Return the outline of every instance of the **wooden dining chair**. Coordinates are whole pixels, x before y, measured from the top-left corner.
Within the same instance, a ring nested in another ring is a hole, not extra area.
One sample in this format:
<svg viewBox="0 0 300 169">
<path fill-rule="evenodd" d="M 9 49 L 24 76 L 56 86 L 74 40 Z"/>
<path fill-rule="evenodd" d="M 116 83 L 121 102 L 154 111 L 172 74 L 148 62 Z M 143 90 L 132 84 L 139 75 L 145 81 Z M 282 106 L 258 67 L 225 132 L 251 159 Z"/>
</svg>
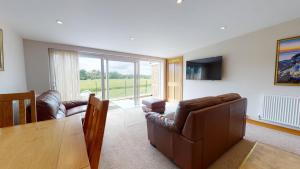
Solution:
<svg viewBox="0 0 300 169">
<path fill-rule="evenodd" d="M 31 114 L 31 122 L 35 122 L 37 121 L 36 110 L 36 103 L 35 92 L 33 91 L 29 91 L 31 92 L 21 93 L 1 94 L 0 95 L 0 128 L 3 127 L 7 127 L 15 125 L 14 120 L 14 101 L 18 101 L 19 109 L 19 124 L 25 124 L 26 122 L 26 109 L 25 100 L 30 100 Z"/>
<path fill-rule="evenodd" d="M 84 132 L 87 149 L 87 151 L 90 163 L 91 169 L 98 169 L 100 158 L 101 151 L 103 140 L 104 133 L 107 114 L 109 102 L 108 100 L 104 100 L 102 101 L 95 97 L 95 94 L 91 94 L 89 98 L 89 100 L 85 117 L 83 125 L 83 130 Z"/>
</svg>

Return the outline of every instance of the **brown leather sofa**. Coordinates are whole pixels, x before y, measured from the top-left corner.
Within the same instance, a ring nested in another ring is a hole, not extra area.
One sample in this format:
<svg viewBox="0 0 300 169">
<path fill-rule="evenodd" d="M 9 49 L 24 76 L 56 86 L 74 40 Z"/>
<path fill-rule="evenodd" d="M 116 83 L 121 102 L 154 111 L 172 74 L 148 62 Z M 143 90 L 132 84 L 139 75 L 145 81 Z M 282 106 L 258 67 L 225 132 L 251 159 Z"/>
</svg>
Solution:
<svg viewBox="0 0 300 169">
<path fill-rule="evenodd" d="M 216 160 L 231 147 L 240 141 L 243 137 L 245 133 L 247 98 L 242 98 L 237 94 L 231 93 L 214 97 L 207 97 L 185 101 L 181 101 L 175 113 L 163 115 L 153 112 L 146 114 L 148 135 L 149 142 L 181 168 L 184 169 L 205 169 Z"/>
<path fill-rule="evenodd" d="M 69 116 L 80 113 L 85 112 L 87 107 L 87 101 L 80 101 L 82 100 L 74 101 L 61 101 L 60 93 L 58 91 L 54 90 L 50 90 L 43 93 L 39 96 L 36 99 L 37 120 L 40 121 L 55 119 L 63 118 L 64 117 Z M 30 116 L 30 109 L 27 114 L 27 121 L 31 119 Z"/>
</svg>

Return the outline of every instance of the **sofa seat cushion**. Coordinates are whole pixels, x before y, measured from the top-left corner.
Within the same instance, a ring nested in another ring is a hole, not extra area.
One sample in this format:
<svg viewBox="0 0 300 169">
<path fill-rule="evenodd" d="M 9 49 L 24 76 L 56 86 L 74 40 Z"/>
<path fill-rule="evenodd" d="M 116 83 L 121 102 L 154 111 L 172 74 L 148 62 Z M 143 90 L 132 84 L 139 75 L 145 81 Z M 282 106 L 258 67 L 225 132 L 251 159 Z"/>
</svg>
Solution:
<svg viewBox="0 0 300 169">
<path fill-rule="evenodd" d="M 219 98 L 223 101 L 221 102 L 227 102 L 239 99 L 241 99 L 241 96 L 239 94 L 235 93 L 227 93 L 229 94 L 225 94 L 217 96 Z"/>
<path fill-rule="evenodd" d="M 78 106 L 67 110 L 66 112 L 66 116 L 69 116 L 80 113 L 85 112 L 87 108 L 87 105 L 81 105 L 83 106 Z"/>
<path fill-rule="evenodd" d="M 175 125 L 177 129 L 178 132 L 182 132 L 181 131 L 184 126 L 186 120 L 190 112 L 193 111 L 197 110 L 222 103 L 222 100 L 220 99 L 222 98 L 209 96 L 210 97 L 205 97 L 196 99 L 188 100 L 179 102 L 179 104 L 175 113 L 174 119 L 175 121 Z"/>
</svg>

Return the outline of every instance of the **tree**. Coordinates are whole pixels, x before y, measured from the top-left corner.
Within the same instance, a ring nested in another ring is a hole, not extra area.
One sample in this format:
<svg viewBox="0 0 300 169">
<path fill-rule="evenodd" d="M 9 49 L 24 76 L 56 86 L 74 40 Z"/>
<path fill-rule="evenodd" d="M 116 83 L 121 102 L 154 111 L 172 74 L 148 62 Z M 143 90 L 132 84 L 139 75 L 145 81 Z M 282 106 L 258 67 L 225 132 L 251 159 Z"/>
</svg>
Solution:
<svg viewBox="0 0 300 169">
<path fill-rule="evenodd" d="M 88 71 L 88 76 L 89 78 L 87 79 L 93 79 L 91 80 L 96 79 L 100 79 L 101 77 L 101 72 L 98 70 L 93 70 L 89 72 Z"/>
<path fill-rule="evenodd" d="M 80 72 L 80 80 L 87 80 L 88 78 L 87 71 L 83 69 L 81 69 Z"/>
<path fill-rule="evenodd" d="M 123 75 L 117 72 L 110 72 L 109 75 L 109 79 L 120 79 L 124 78 Z"/>
</svg>

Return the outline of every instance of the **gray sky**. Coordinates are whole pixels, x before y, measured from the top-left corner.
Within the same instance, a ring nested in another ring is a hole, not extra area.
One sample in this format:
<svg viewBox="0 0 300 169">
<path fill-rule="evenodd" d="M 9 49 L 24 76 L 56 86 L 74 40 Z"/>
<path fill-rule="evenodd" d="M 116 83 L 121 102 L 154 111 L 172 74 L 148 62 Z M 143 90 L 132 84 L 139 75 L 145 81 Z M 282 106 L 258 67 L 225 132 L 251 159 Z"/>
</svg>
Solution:
<svg viewBox="0 0 300 169">
<path fill-rule="evenodd" d="M 111 61 L 109 61 L 109 71 L 114 72 L 118 72 L 122 74 L 133 74 L 134 72 L 134 64 L 130 62 Z M 95 70 L 101 70 L 101 60 L 96 58 L 80 57 L 79 58 L 79 65 L 80 69 L 84 69 L 88 71 Z M 142 61 L 140 62 L 141 66 L 140 68 L 141 70 L 141 75 L 151 75 L 151 64 L 150 62 Z"/>
</svg>

